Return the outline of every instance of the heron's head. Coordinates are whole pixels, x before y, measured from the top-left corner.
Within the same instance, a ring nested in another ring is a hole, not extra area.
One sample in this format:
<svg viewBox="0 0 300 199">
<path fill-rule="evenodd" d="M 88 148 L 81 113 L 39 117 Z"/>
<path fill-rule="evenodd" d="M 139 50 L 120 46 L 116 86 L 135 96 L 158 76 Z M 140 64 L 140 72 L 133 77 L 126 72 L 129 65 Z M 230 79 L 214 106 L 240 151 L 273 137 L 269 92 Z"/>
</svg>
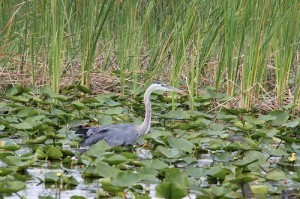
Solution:
<svg viewBox="0 0 300 199">
<path fill-rule="evenodd" d="M 165 83 L 156 81 L 157 82 L 155 82 L 148 88 L 152 88 L 152 90 L 156 90 L 169 91 L 178 92 L 182 92 L 181 90 L 171 86 Z"/>
</svg>

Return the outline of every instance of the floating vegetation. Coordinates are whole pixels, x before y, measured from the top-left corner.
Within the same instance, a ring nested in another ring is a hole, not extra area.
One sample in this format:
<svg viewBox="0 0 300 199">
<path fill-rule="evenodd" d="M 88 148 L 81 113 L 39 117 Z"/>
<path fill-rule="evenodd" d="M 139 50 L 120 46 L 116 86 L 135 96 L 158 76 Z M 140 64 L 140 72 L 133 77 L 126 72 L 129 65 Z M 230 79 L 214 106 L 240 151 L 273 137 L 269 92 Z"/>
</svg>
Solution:
<svg viewBox="0 0 300 199">
<path fill-rule="evenodd" d="M 152 95 L 153 121 L 150 133 L 142 136 L 134 146 L 112 147 L 102 140 L 83 153 L 78 149 L 80 138 L 75 133 L 76 127 L 83 124 L 90 125 L 102 125 L 116 123 L 141 122 L 144 114 L 141 94 L 132 99 L 126 99 L 112 94 L 95 96 L 82 99 L 79 90 L 72 90 L 73 95 L 58 95 L 48 87 L 40 88 L 8 87 L 0 103 L 0 193 L 8 198 L 16 196 L 25 197 L 30 193 L 33 197 L 48 198 L 65 197 L 84 198 L 108 196 L 118 196 L 144 198 L 158 197 L 167 198 L 182 198 L 188 196 L 192 198 L 235 198 L 284 194 L 299 195 L 300 174 L 299 169 L 300 140 L 299 135 L 299 118 L 288 114 L 288 111 L 278 110 L 263 115 L 258 112 L 250 112 L 243 109 L 229 109 L 221 108 L 211 111 L 214 106 L 213 101 L 226 99 L 226 95 L 220 95 L 216 98 L 206 96 L 195 99 L 195 108 L 193 112 L 189 111 L 187 104 L 189 100 L 185 95 L 176 99 L 174 111 L 169 101 L 158 94 Z"/>
</svg>

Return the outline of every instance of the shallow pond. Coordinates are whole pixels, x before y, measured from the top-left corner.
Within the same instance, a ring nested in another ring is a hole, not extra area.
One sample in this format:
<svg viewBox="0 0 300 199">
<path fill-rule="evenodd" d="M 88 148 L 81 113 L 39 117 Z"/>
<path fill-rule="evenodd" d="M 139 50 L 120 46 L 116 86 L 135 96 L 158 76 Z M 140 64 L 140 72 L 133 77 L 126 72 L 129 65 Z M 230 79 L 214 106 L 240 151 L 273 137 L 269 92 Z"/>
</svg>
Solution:
<svg viewBox="0 0 300 199">
<path fill-rule="evenodd" d="M 134 146 L 122 147 L 110 147 L 104 142 L 99 142 L 81 155 L 77 149 L 81 138 L 75 135 L 73 127 L 83 124 L 90 125 L 101 125 L 132 122 L 139 123 L 143 120 L 144 111 L 141 94 L 131 100 L 113 95 L 97 95 L 92 98 L 80 99 L 80 95 L 65 96 L 56 94 L 48 88 L 39 89 L 10 87 L 0 102 L 0 192 L 4 198 L 15 198 L 19 197 L 32 198 L 68 198 L 76 196 L 83 196 L 87 198 L 104 197 L 151 198 L 240 198 L 249 196 L 279 198 L 282 194 L 299 197 L 300 178 L 299 163 L 300 146 L 299 145 L 300 119 L 281 110 L 276 110 L 264 115 L 243 110 L 231 110 L 223 108 L 211 114 L 212 99 L 217 100 L 207 95 L 202 96 L 197 100 L 194 113 L 188 110 L 188 97 L 177 98 L 178 103 L 171 104 L 172 98 L 163 98 L 160 94 L 151 96 L 153 121 L 150 133 L 141 137 Z"/>
</svg>

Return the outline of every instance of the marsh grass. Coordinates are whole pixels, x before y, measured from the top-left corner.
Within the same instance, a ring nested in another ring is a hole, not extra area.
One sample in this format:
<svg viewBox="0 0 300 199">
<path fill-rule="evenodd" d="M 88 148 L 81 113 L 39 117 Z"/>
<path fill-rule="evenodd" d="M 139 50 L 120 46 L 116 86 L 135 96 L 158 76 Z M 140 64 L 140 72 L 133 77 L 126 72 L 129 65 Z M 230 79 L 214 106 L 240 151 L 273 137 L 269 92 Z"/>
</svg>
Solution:
<svg viewBox="0 0 300 199">
<path fill-rule="evenodd" d="M 206 85 L 214 85 L 218 91 L 225 92 L 230 96 L 238 96 L 238 103 L 229 101 L 227 106 L 237 106 L 249 109 L 256 103 L 261 103 L 262 90 L 274 98 L 279 106 L 294 103 L 295 110 L 300 107 L 299 96 L 299 42 L 300 38 L 299 23 L 299 11 L 300 5 L 297 0 L 283 1 L 215 1 L 199 0 L 185 1 L 136 1 L 38 1 L 0 0 L 0 52 L 1 84 L 9 84 L 11 78 L 6 78 L 6 74 L 15 73 L 22 74 L 26 78 L 30 76 L 31 84 L 39 84 L 43 82 L 51 86 L 58 93 L 61 80 L 68 73 L 75 74 L 80 72 L 80 80 L 74 78 L 74 82 L 79 82 L 88 88 L 95 83 L 91 78 L 91 73 L 96 71 L 100 74 L 118 75 L 122 95 L 128 92 L 128 83 L 132 85 L 133 95 L 142 82 L 150 82 L 156 79 L 162 79 L 174 85 L 182 84 L 187 88 L 190 101 L 190 107 L 193 111 L 194 101 Z M 74 62 L 79 62 L 79 70 L 74 66 Z"/>
</svg>

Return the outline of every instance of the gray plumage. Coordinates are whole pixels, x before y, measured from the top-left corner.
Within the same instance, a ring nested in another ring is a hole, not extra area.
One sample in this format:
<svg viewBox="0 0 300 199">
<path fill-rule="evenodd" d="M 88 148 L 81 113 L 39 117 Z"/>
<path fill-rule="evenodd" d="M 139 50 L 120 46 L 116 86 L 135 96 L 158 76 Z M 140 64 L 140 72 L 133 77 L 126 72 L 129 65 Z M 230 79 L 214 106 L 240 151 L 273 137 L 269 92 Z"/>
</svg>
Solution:
<svg viewBox="0 0 300 199">
<path fill-rule="evenodd" d="M 133 123 L 129 124 L 116 124 L 108 125 L 97 127 L 86 127 L 78 130 L 75 134 L 79 134 L 83 135 L 83 140 L 80 144 L 80 146 L 85 147 L 92 145 L 96 143 L 100 140 L 104 140 L 106 142 L 111 146 L 121 146 L 133 144 L 142 134 L 148 133 L 151 123 L 151 111 L 150 96 L 153 91 L 158 90 L 169 91 L 180 92 L 180 90 L 160 82 L 156 82 L 150 86 L 146 91 L 144 95 L 145 113 L 145 117 L 143 123 L 139 125 Z"/>
</svg>

